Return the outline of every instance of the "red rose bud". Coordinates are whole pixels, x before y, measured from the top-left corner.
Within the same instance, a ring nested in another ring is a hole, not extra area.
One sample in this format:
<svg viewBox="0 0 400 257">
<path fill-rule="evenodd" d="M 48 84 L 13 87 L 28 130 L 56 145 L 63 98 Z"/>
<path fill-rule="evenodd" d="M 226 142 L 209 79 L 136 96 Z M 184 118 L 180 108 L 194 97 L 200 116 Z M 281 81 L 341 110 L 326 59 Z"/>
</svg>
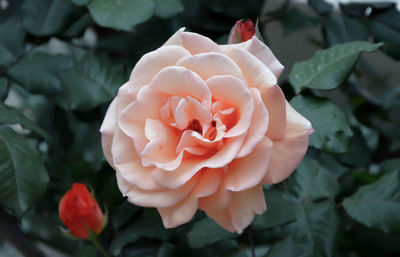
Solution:
<svg viewBox="0 0 400 257">
<path fill-rule="evenodd" d="M 252 38 L 255 34 L 257 29 L 256 28 L 256 24 L 255 24 L 249 19 L 245 19 L 247 20 L 241 20 L 237 21 L 235 25 L 232 29 L 229 38 L 228 43 L 239 43 L 244 42 Z"/>
<path fill-rule="evenodd" d="M 99 235 L 103 228 L 105 218 L 95 198 L 90 193 L 84 184 L 74 183 L 72 186 L 72 190 L 67 191 L 59 203 L 59 214 L 60 218 L 70 231 L 72 235 L 79 238 L 88 239 L 89 235 L 88 229 Z"/>
</svg>

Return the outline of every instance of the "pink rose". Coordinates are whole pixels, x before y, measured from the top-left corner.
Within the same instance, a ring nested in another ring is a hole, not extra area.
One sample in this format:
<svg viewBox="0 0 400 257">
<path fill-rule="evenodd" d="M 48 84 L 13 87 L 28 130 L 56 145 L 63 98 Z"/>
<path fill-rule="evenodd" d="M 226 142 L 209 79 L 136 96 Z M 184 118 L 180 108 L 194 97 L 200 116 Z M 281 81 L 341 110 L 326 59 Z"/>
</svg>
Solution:
<svg viewBox="0 0 400 257">
<path fill-rule="evenodd" d="M 143 56 L 132 71 L 129 81 L 120 88 L 117 97 L 112 101 L 101 128 L 103 151 L 109 163 L 116 171 L 119 188 L 132 204 L 157 208 L 167 229 L 189 222 L 199 208 L 226 229 L 240 233 L 253 219 L 255 214 L 262 214 L 266 209 L 262 185 L 277 183 L 288 177 L 300 163 L 308 147 L 308 135 L 313 132 L 310 122 L 294 110 L 285 99 L 283 92 L 277 84 L 277 79 L 284 68 L 272 53 L 270 49 L 255 37 L 242 44 L 218 45 L 206 37 L 180 29 L 160 48 Z"/>
</svg>

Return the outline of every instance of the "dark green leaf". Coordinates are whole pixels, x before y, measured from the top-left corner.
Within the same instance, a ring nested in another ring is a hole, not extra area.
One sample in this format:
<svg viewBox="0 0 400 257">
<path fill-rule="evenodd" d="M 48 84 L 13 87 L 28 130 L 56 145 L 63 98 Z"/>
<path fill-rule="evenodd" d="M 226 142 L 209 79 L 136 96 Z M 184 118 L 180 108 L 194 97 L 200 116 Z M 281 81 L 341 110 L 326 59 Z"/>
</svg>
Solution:
<svg viewBox="0 0 400 257">
<path fill-rule="evenodd" d="M 322 198 L 332 198 L 338 193 L 339 189 L 339 185 L 335 177 L 328 170 L 323 167 L 315 160 L 305 157 L 300 165 L 294 173 L 290 178 L 289 189 L 300 199 L 304 201 L 310 200 L 311 201 L 318 200 Z"/>
<path fill-rule="evenodd" d="M 119 0 L 117 3 L 113 0 L 98 0 L 96 1 L 92 1 L 88 6 L 90 13 L 95 21 L 97 23 L 102 26 L 111 28 L 119 30 L 124 30 L 128 31 L 133 29 L 134 26 L 147 20 L 152 16 L 153 12 L 155 6 L 153 0 Z"/>
<path fill-rule="evenodd" d="M 2 2 L 2 5 L 0 9 L 0 23 L 2 23 L 7 20 L 13 17 L 20 19 L 22 15 L 22 11 L 21 8 L 23 0 L 8 0 L 6 4 L 5 3 L 6 8 L 4 8 L 4 3 L 5 1 Z"/>
<path fill-rule="evenodd" d="M 294 203 L 292 197 L 287 193 L 283 191 L 271 190 L 265 190 L 265 197 L 267 205 L 268 210 L 261 215 L 256 215 L 254 220 L 252 223 L 252 227 L 256 230 L 260 230 L 282 225 L 289 223 L 295 220 Z"/>
<path fill-rule="evenodd" d="M 282 25 L 284 30 L 284 34 L 286 35 L 292 32 L 313 27 L 317 25 L 319 23 L 318 19 L 305 13 L 299 9 L 297 8 L 291 8 L 289 9 L 283 8 L 266 14 L 277 19 L 281 22 Z"/>
<path fill-rule="evenodd" d="M 296 213 L 296 222 L 289 225 L 289 231 L 296 245 L 296 256 L 318 256 L 329 257 L 333 256 L 334 241 L 338 226 L 338 218 L 335 210 L 336 206 L 332 200 L 326 200 L 321 202 L 315 203 L 299 204 Z"/>
<path fill-rule="evenodd" d="M 362 51 L 370 52 L 375 50 L 383 44 L 371 44 L 367 42 L 363 42 L 352 42 L 334 46 L 328 49 L 317 51 L 312 58 L 306 61 L 295 63 L 289 75 L 289 80 L 296 93 L 298 93 L 305 87 L 319 89 L 332 89 L 337 87 L 347 79 L 351 72 L 355 64 L 358 57 Z"/>
<path fill-rule="evenodd" d="M 47 133 L 47 132 L 42 129 L 33 122 L 27 118 L 17 109 L 6 105 L 2 103 L 0 103 L 0 124 L 19 124 L 26 129 L 28 129 L 35 132 L 48 140 L 50 137 Z"/>
<path fill-rule="evenodd" d="M 355 194 L 347 198 L 343 202 L 343 206 L 349 215 L 354 219 L 369 227 L 380 229 L 387 233 L 394 232 L 400 232 L 400 181 L 399 170 L 385 175 L 376 182 L 372 184 L 361 187 Z"/>
<path fill-rule="evenodd" d="M 87 245 L 82 248 L 76 251 L 72 256 L 73 257 L 97 257 L 98 255 L 98 251 L 95 246 L 91 245 Z"/>
<path fill-rule="evenodd" d="M 71 18 L 73 17 L 76 10 L 76 6 L 69 0 L 32 0 L 30 1 L 25 1 L 23 6 L 24 16 L 23 22 L 26 29 L 32 34 L 42 36 L 54 34 L 60 32 L 64 28 L 65 28 Z"/>
<path fill-rule="evenodd" d="M 272 248 L 270 249 L 268 253 L 265 257 L 285 257 L 296 256 L 295 251 L 294 243 L 291 237 L 288 237 L 288 238 L 273 244 Z"/>
<path fill-rule="evenodd" d="M 35 146 L 31 141 L 19 135 L 7 126 L 0 126 L 0 201 L 1 205 L 12 210 L 16 215 L 21 215 L 34 204 L 37 200 L 41 198 L 45 191 L 49 180 L 45 167 Z"/>
<path fill-rule="evenodd" d="M 248 1 L 244 6 L 242 0 L 206 0 L 205 3 L 211 10 L 221 15 L 230 17 L 239 20 L 245 18 L 254 18 L 259 15 L 261 9 L 264 1 L 260 0 L 256 0 Z M 193 1 L 189 1 L 190 3 Z"/>
<path fill-rule="evenodd" d="M 24 50 L 24 46 L 25 32 L 20 21 L 13 17 L 0 24 L 0 65 L 4 65 L 9 64 L 14 61 L 22 54 Z"/>
<path fill-rule="evenodd" d="M 366 13 L 367 8 L 370 7 L 370 8 L 378 10 L 385 9 L 395 8 L 395 3 L 389 2 L 383 2 L 379 3 L 377 0 L 374 4 L 374 2 L 370 3 L 358 3 L 340 4 L 340 8 L 343 13 L 350 16 L 360 17 L 361 16 L 367 16 Z"/>
<path fill-rule="evenodd" d="M 32 93 L 36 93 L 48 95 L 54 95 L 62 92 L 62 85 L 58 75 L 64 74 L 60 72 L 66 68 L 70 68 L 74 65 L 72 59 L 64 55 L 51 55 L 39 52 L 34 52 L 23 57 L 19 62 L 8 69 L 8 73 L 11 78 L 22 86 L 28 91 Z"/>
<path fill-rule="evenodd" d="M 90 53 L 88 53 L 75 61 L 74 67 L 71 69 L 65 70 L 58 76 L 60 76 L 63 89 L 61 95 L 56 97 L 56 101 L 65 109 L 69 109 L 88 110 L 102 103 L 109 101 L 115 97 L 119 88 L 123 85 L 127 78 L 123 70 L 122 66 L 112 63 L 108 58 L 96 56 Z"/>
<path fill-rule="evenodd" d="M 183 11 L 185 9 L 180 1 L 181 0 L 154 0 L 155 4 L 155 9 L 154 11 L 155 15 L 161 18 L 168 18 L 173 16 Z"/>
<path fill-rule="evenodd" d="M 314 9 L 314 11 L 320 15 L 325 15 L 331 12 L 333 8 L 334 7 L 330 4 L 329 4 L 323 0 L 308 0 L 308 4 Z"/>
<path fill-rule="evenodd" d="M 348 149 L 350 144 L 350 140 L 353 134 L 350 128 L 343 112 L 335 105 L 331 102 L 323 99 L 304 97 L 300 95 L 293 98 L 290 102 L 297 111 L 310 120 L 315 131 L 309 138 L 310 145 L 320 149 L 335 153 L 339 153 L 346 152 Z"/>
<path fill-rule="evenodd" d="M 9 84 L 8 80 L 5 78 L 1 78 L 0 76 L 0 100 L 4 101 L 7 97 L 8 96 Z"/>
<path fill-rule="evenodd" d="M 69 26 L 66 28 L 62 35 L 73 38 L 74 37 L 78 37 L 82 35 L 87 28 L 93 21 L 89 13 L 85 13 L 85 14 L 75 21 Z"/>
<path fill-rule="evenodd" d="M 72 0 L 73 3 L 80 6 L 86 5 L 91 1 L 89 0 Z"/>
<path fill-rule="evenodd" d="M 187 235 L 189 244 L 193 248 L 200 248 L 214 243 L 224 239 L 231 238 L 238 236 L 237 234 L 232 233 L 228 231 L 223 228 L 210 218 L 205 218 L 195 222 L 192 228 Z"/>
</svg>

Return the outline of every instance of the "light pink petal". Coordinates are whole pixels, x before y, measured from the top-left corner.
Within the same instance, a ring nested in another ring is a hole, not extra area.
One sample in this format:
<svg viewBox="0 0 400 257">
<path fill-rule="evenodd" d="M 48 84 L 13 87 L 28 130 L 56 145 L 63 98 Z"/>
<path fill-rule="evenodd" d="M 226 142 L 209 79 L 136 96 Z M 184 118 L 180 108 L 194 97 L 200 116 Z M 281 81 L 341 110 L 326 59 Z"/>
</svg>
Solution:
<svg viewBox="0 0 400 257">
<path fill-rule="evenodd" d="M 287 121 L 286 114 L 287 116 L 286 105 L 286 101 L 283 92 L 279 86 L 275 85 L 271 87 L 266 87 L 260 88 L 260 93 L 262 97 L 264 103 L 268 111 L 269 115 L 269 126 L 266 134 L 270 139 L 274 140 L 278 140 L 284 137 L 286 133 L 286 125 Z"/>
<path fill-rule="evenodd" d="M 167 67 L 162 70 L 156 75 L 151 83 L 151 87 L 161 92 L 174 96 L 181 96 L 183 97 L 190 96 L 198 100 L 203 103 L 203 100 L 209 109 L 211 102 L 211 95 L 210 91 L 204 81 L 195 73 L 183 67 L 171 66 L 172 67 Z"/>
<path fill-rule="evenodd" d="M 113 154 L 114 158 L 113 162 L 116 170 L 128 183 L 133 184 L 142 189 L 147 190 L 157 190 L 163 189 L 165 188 L 155 182 L 151 175 L 151 171 L 156 167 L 146 168 L 141 165 L 141 160 L 137 153 L 133 143 L 133 140 L 122 132 L 123 131 L 117 128 L 114 138 L 111 150 Z"/>
<path fill-rule="evenodd" d="M 243 145 L 236 158 L 240 158 L 245 156 L 252 152 L 256 146 L 263 138 L 268 130 L 269 118 L 268 112 L 261 98 L 259 91 L 255 88 L 251 88 L 250 91 L 252 95 L 255 106 L 253 115 L 251 125 L 249 129 L 245 140 Z"/>
<path fill-rule="evenodd" d="M 219 188 L 220 184 L 221 184 L 224 173 L 223 173 L 222 169 L 216 169 L 206 168 L 201 172 L 203 173 L 200 178 L 199 181 L 193 191 L 197 198 L 200 198 L 207 197 L 216 193 Z"/>
<path fill-rule="evenodd" d="M 225 209 L 213 212 L 206 211 L 206 214 L 221 226 L 228 231 L 232 232 L 233 233 L 235 232 L 235 228 L 233 223 L 229 209 L 230 208 L 225 208 Z"/>
<path fill-rule="evenodd" d="M 119 188 L 123 195 L 128 197 L 128 201 L 136 205 L 145 207 L 164 208 L 170 207 L 175 205 L 189 195 L 192 190 L 195 186 L 198 180 L 198 176 L 195 176 L 185 184 L 179 188 L 174 190 L 169 189 L 163 190 L 144 190 L 128 182 L 117 172 L 117 180 Z"/>
<path fill-rule="evenodd" d="M 182 47 L 175 45 L 171 45 L 162 47 L 161 47 L 154 51 L 148 53 L 144 55 L 137 63 L 132 71 L 130 78 L 130 85 L 131 89 L 138 90 L 142 87 L 149 84 L 156 74 L 165 67 L 174 65 L 182 58 L 186 56 L 190 56 L 190 54 L 187 50 Z"/>
<path fill-rule="evenodd" d="M 202 104 L 198 100 L 188 96 L 187 98 L 182 98 L 176 108 L 174 117 L 176 122 L 172 125 L 182 130 L 187 128 L 189 122 L 194 119 L 197 119 L 203 127 L 205 124 L 210 123 L 212 119 L 212 115 L 210 111 Z"/>
<path fill-rule="evenodd" d="M 147 119 L 158 119 L 160 115 L 160 110 L 162 107 L 166 96 L 158 92 L 148 86 L 142 88 L 139 92 L 138 96 L 138 100 L 134 102 L 129 105 L 120 113 L 119 120 L 119 125 L 123 132 L 133 139 L 137 152 L 142 152 L 145 146 L 149 141 L 145 136 L 145 123 Z"/>
<path fill-rule="evenodd" d="M 242 43 L 238 44 L 233 44 L 221 46 L 224 50 L 226 52 L 233 48 L 241 48 L 246 50 L 256 57 L 258 59 L 272 71 L 275 75 L 278 78 L 282 72 L 284 68 L 284 67 L 277 59 L 269 48 L 262 42 L 256 37 L 254 36 L 252 39 Z"/>
<path fill-rule="evenodd" d="M 166 187 L 174 189 L 174 188 L 178 188 L 184 184 L 189 180 L 204 167 L 214 168 L 218 168 L 223 167 L 228 164 L 234 159 L 242 144 L 244 139 L 244 135 L 241 136 L 227 139 L 223 147 L 213 155 L 210 157 L 193 157 L 184 159 L 181 164 L 178 168 L 171 172 L 163 170 L 155 170 L 151 173 L 156 182 Z"/>
<path fill-rule="evenodd" d="M 228 57 L 226 55 L 214 52 L 209 52 L 205 53 L 199 54 L 192 56 L 188 56 L 180 60 L 176 65 L 184 67 L 195 72 L 204 80 L 206 80 L 213 76 L 220 75 L 230 75 L 238 78 L 243 80 L 243 76 L 240 69 L 235 62 L 234 62 Z"/>
<path fill-rule="evenodd" d="M 258 88 L 264 86 L 271 86 L 277 84 L 277 79 L 270 69 L 263 64 L 260 60 L 247 51 L 240 48 L 232 48 L 226 53 L 240 68 L 246 80 L 249 87 L 254 87 Z"/>
<path fill-rule="evenodd" d="M 311 123 L 299 114 L 288 104 L 287 109 L 288 124 L 287 125 L 287 133 L 284 139 L 278 141 L 274 141 L 274 145 L 272 152 L 271 163 L 266 175 L 263 180 L 262 184 L 271 184 L 278 183 L 290 176 L 290 175 L 300 163 L 306 153 L 308 146 L 308 137 L 313 131 Z"/>
<path fill-rule="evenodd" d="M 220 211 L 227 208 L 231 202 L 232 196 L 232 192 L 226 189 L 224 178 L 223 177 L 221 183 L 219 186 L 216 192 L 210 196 L 199 198 L 199 209 L 200 209 L 208 213 L 209 212 L 214 213 L 218 211 Z M 219 169 L 219 171 L 223 173 L 223 169 Z"/>
<path fill-rule="evenodd" d="M 222 48 L 217 44 L 210 39 L 206 37 L 196 33 L 184 32 L 184 28 L 182 28 L 176 32 L 163 46 L 170 45 L 178 45 L 182 46 L 189 51 L 192 55 L 201 53 L 212 52 L 222 52 Z"/>
<path fill-rule="evenodd" d="M 142 165 L 146 167 L 149 166 L 155 166 L 161 169 L 169 170 L 173 170 L 177 168 L 180 164 L 182 159 L 183 154 L 176 155 L 177 139 L 177 135 L 170 127 L 166 126 L 163 122 L 158 119 L 147 119 L 145 126 L 145 135 L 150 141 L 145 147 L 141 153 Z"/>
<path fill-rule="evenodd" d="M 234 192 L 232 196 L 232 202 L 229 208 L 233 225 L 237 233 L 242 233 L 243 229 L 250 225 L 256 213 L 257 214 L 263 214 L 266 210 L 266 204 L 263 191 L 262 185 L 258 185 L 248 190 L 239 192 Z"/>
<path fill-rule="evenodd" d="M 167 208 L 158 208 L 158 212 L 160 213 L 165 228 L 173 228 L 188 222 L 192 219 L 195 214 L 197 210 L 198 203 L 198 199 L 192 194 L 190 195 L 175 205 Z"/>
<path fill-rule="evenodd" d="M 271 157 L 273 144 L 271 140 L 266 137 L 264 137 L 257 145 L 251 153 L 243 158 L 235 159 L 228 165 L 228 170 L 226 174 L 226 189 L 233 191 L 243 191 L 251 188 L 261 183 L 261 181 L 266 174 L 269 166 Z"/>
<path fill-rule="evenodd" d="M 248 88 L 244 85 L 242 81 L 234 77 L 230 76 L 215 76 L 207 80 L 207 84 L 212 94 L 213 98 L 226 104 L 234 107 L 239 113 L 239 119 L 235 125 L 226 132 L 225 137 L 232 137 L 244 134 L 250 126 L 253 113 L 254 109 L 254 103 L 252 97 Z"/>
</svg>

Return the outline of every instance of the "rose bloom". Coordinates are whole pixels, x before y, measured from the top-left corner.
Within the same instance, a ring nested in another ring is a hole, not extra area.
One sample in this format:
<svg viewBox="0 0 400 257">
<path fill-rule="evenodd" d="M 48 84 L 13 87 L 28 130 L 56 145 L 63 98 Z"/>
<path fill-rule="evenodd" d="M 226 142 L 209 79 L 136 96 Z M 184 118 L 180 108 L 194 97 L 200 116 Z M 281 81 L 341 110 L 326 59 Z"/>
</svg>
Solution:
<svg viewBox="0 0 400 257">
<path fill-rule="evenodd" d="M 119 188 L 131 203 L 141 206 L 157 208 L 167 229 L 189 222 L 199 208 L 227 230 L 240 233 L 250 224 L 255 214 L 262 214 L 266 209 L 262 184 L 277 183 L 287 178 L 300 163 L 308 147 L 308 135 L 313 132 L 310 122 L 294 110 L 285 99 L 283 92 L 277 84 L 277 79 L 284 68 L 272 53 L 270 49 L 255 37 L 241 44 L 218 45 L 206 37 L 180 29 L 160 48 L 143 56 L 133 69 L 129 81 L 122 86 L 109 108 L 101 128 L 103 151 L 110 165 L 115 169 Z"/>
<path fill-rule="evenodd" d="M 74 236 L 85 239 L 87 239 L 89 235 L 87 228 L 91 229 L 93 231 L 98 234 L 100 234 L 103 228 L 104 216 L 95 198 L 90 194 L 88 190 L 84 184 L 74 183 L 71 190 L 67 191 L 60 201 L 59 206 L 59 214 L 60 218 Z"/>
</svg>

